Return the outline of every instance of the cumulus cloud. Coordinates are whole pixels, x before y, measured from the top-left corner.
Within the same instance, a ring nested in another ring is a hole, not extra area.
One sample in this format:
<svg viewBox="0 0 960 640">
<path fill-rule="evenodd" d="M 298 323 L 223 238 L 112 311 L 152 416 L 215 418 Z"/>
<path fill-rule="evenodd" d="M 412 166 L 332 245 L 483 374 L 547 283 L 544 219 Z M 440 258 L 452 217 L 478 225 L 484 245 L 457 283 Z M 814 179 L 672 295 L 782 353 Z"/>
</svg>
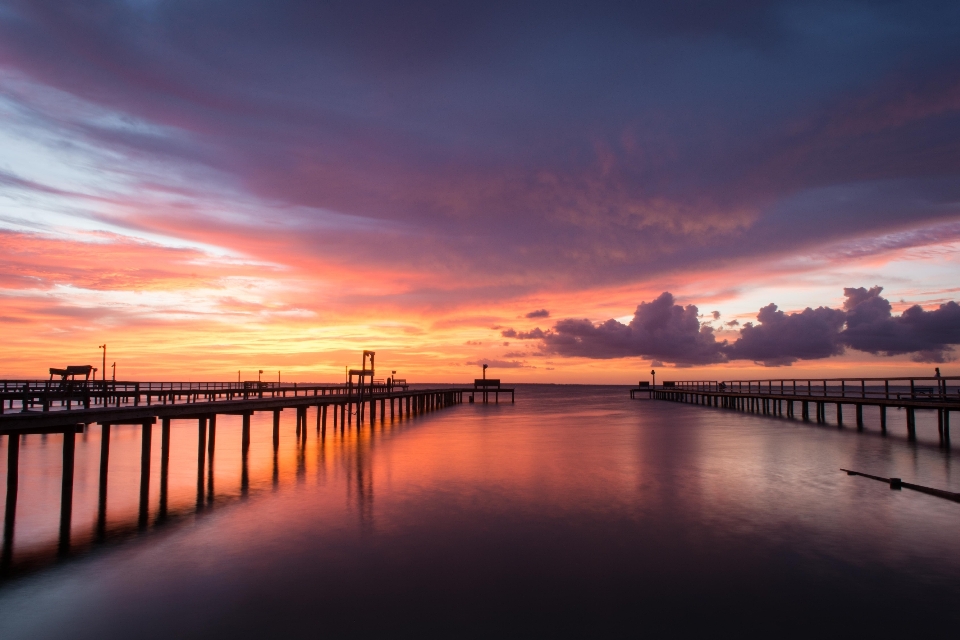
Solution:
<svg viewBox="0 0 960 640">
<path fill-rule="evenodd" d="M 525 317 L 529 319 L 538 318 L 546 318 L 550 316 L 550 312 L 545 309 L 538 310 L 527 313 Z"/>
<path fill-rule="evenodd" d="M 944 362 L 952 359 L 952 345 L 960 344 L 960 305 L 953 301 L 942 304 L 935 310 L 927 311 L 916 305 L 910 307 L 899 316 L 893 316 L 891 303 L 881 296 L 882 287 L 876 286 L 869 289 L 861 288 L 844 288 L 847 329 L 843 333 L 844 343 L 855 349 L 879 355 L 914 354 L 914 359 L 921 362 Z"/>
<path fill-rule="evenodd" d="M 842 354 L 845 349 L 840 337 L 846 317 L 845 311 L 825 307 L 807 308 L 798 313 L 786 314 L 771 303 L 760 310 L 757 317 L 759 324 L 748 322 L 741 329 L 739 339 L 725 349 L 731 359 L 754 360 L 768 366 L 788 365 L 800 359 L 819 359 Z"/>
<path fill-rule="evenodd" d="M 799 360 L 821 359 L 843 354 L 847 348 L 885 356 L 912 354 L 915 361 L 944 363 L 953 357 L 953 345 L 960 345 L 960 305 L 951 300 L 928 312 L 916 304 L 897 316 L 893 316 L 891 303 L 880 295 L 883 287 L 844 289 L 846 300 L 841 310 L 823 306 L 785 314 L 774 302 L 758 310 L 757 322 L 744 323 L 736 342 L 718 341 L 711 326 L 699 323 L 697 306 L 675 304 L 673 296 L 666 292 L 651 302 L 640 303 L 629 325 L 612 319 L 596 325 L 587 319 L 562 319 L 546 332 L 538 328 L 528 332 L 515 332 L 519 339 L 540 339 L 542 352 L 563 356 L 603 359 L 639 356 L 680 365 L 710 364 L 733 360 L 751 360 L 766 366 L 789 365 Z M 734 320 L 725 324 L 731 327 L 740 325 Z"/>
<path fill-rule="evenodd" d="M 614 319 L 595 325 L 587 319 L 566 319 L 558 321 L 552 330 L 544 332 L 538 328 L 529 333 L 529 337 L 542 339 L 542 351 L 552 354 L 606 359 L 630 356 L 642 356 L 683 364 L 703 364 L 723 362 L 726 358 L 722 350 L 725 343 L 717 342 L 711 327 L 699 323 L 697 306 L 691 305 L 684 307 L 675 303 L 672 293 L 666 292 L 651 302 L 643 302 L 637 308 L 632 320 L 626 325 Z"/>
</svg>

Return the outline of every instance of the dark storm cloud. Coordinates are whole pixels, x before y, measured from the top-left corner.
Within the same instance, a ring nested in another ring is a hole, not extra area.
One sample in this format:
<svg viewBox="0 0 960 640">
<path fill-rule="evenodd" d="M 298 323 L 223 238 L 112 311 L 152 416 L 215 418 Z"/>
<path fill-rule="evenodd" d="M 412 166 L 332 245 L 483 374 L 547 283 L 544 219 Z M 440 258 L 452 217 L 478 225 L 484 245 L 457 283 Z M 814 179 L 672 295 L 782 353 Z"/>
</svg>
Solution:
<svg viewBox="0 0 960 640">
<path fill-rule="evenodd" d="M 546 318 L 550 316 L 550 312 L 546 309 L 542 309 L 533 311 L 526 314 L 525 317 L 529 319 L 538 318 Z"/>
<path fill-rule="evenodd" d="M 389 268 L 399 263 L 419 272 L 479 273 L 535 288 L 546 278 L 578 287 L 751 255 L 782 253 L 822 243 L 956 216 L 960 179 L 960 4 L 950 3 L 766 2 L 701 3 L 495 2 L 56 2 L 0 2 L 0 66 L 119 113 L 178 134 L 171 136 L 125 132 L 63 112 L 46 115 L 97 144 L 128 156 L 203 163 L 254 197 L 284 206 L 282 215 L 303 230 L 286 249 Z M 376 233 L 310 226 L 323 210 L 396 225 Z M 253 226 L 230 230 L 256 247 L 269 231 Z M 19 94 L 25 108 L 46 108 Z"/>
<path fill-rule="evenodd" d="M 883 287 L 843 289 L 846 299 L 843 310 L 826 307 L 809 308 L 793 313 L 785 313 L 772 303 L 758 310 L 757 323 L 745 322 L 735 342 L 717 341 L 712 328 L 698 321 L 697 307 L 676 305 L 671 294 L 665 293 L 652 302 L 640 303 L 631 322 L 625 325 L 614 319 L 595 325 L 587 319 L 560 319 L 551 330 L 515 333 L 519 339 L 540 339 L 543 352 L 564 356 L 603 359 L 639 356 L 683 365 L 708 364 L 730 360 L 751 360 L 766 366 L 789 365 L 799 360 L 821 359 L 843 354 L 847 347 L 879 355 L 913 354 L 914 359 L 921 362 L 944 362 L 951 359 L 954 345 L 960 345 L 960 305 L 952 301 L 940 305 L 938 309 L 927 311 L 916 305 L 893 317 L 890 302 L 880 296 Z"/>
</svg>

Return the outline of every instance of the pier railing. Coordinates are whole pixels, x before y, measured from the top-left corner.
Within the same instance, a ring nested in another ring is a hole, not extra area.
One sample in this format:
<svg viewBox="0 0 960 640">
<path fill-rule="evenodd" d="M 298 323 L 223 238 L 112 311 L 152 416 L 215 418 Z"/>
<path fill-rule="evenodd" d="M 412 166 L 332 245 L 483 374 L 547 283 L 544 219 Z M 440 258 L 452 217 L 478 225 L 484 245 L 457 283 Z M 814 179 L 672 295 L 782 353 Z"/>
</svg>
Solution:
<svg viewBox="0 0 960 640">
<path fill-rule="evenodd" d="M 859 378 L 754 379 L 750 380 L 700 381 L 682 381 L 664 382 L 662 389 L 689 392 L 704 392 L 778 396 L 819 397 L 830 399 L 869 400 L 960 400 L 960 376 L 939 377 Z"/>
<path fill-rule="evenodd" d="M 224 382 L 143 382 L 103 380 L 25 380 L 0 380 L 0 414 L 12 410 L 25 411 L 40 407 L 43 411 L 66 410 L 96 406 L 145 405 L 189 402 L 193 403 L 222 400 L 280 398 L 308 396 L 338 396 L 358 394 L 377 395 L 408 390 L 405 380 L 395 384 L 377 380 L 373 385 L 364 385 L 362 391 L 348 383 L 327 384 L 309 383 L 287 383 L 256 381 Z"/>
</svg>

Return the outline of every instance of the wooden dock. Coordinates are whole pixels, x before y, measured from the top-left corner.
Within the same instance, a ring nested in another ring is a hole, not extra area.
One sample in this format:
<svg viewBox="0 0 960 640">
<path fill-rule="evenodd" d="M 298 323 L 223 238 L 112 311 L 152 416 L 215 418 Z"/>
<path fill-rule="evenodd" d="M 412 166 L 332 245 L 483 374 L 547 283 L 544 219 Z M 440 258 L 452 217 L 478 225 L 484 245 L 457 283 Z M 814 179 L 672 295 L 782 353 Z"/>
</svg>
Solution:
<svg viewBox="0 0 960 640">
<path fill-rule="evenodd" d="M 630 390 L 631 399 L 646 394 L 650 398 L 776 416 L 796 417 L 796 409 L 799 404 L 801 420 L 810 421 L 812 406 L 816 422 L 826 422 L 827 405 L 835 405 L 837 424 L 844 424 L 844 406 L 853 406 L 857 429 L 863 429 L 863 406 L 879 407 L 881 431 L 887 432 L 887 409 L 892 407 L 905 410 L 907 435 L 912 440 L 916 438 L 916 410 L 937 411 L 939 433 L 942 442 L 950 442 L 950 411 L 960 411 L 960 376 L 943 377 L 782 379 L 707 381 L 669 381 L 657 386 L 642 385 Z"/>
<path fill-rule="evenodd" d="M 509 394 L 512 404 L 515 389 L 483 384 L 416 389 L 404 384 L 369 382 L 353 385 L 246 382 L 130 382 L 106 381 L 0 380 L 0 436 L 6 435 L 8 457 L 3 552 L 0 558 L 0 575 L 9 563 L 12 546 L 18 493 L 20 437 L 26 434 L 63 433 L 63 459 L 60 525 L 61 553 L 69 553 L 73 493 L 75 438 L 93 423 L 101 425 L 100 483 L 100 510 L 97 527 L 103 526 L 105 519 L 111 425 L 140 425 L 142 437 L 139 527 L 147 527 L 153 427 L 160 421 L 160 519 L 166 514 L 166 486 L 170 452 L 170 426 L 172 420 L 197 420 L 198 430 L 198 507 L 203 503 L 205 459 L 212 458 L 218 415 L 241 415 L 242 494 L 246 491 L 251 419 L 254 412 L 272 412 L 273 452 L 280 446 L 280 413 L 288 408 L 296 411 L 296 438 L 306 440 L 308 409 L 315 408 L 317 435 L 324 438 L 328 425 L 341 431 L 369 422 L 371 429 L 378 420 L 411 417 L 463 403 L 465 399 L 499 402 L 499 396 Z"/>
</svg>

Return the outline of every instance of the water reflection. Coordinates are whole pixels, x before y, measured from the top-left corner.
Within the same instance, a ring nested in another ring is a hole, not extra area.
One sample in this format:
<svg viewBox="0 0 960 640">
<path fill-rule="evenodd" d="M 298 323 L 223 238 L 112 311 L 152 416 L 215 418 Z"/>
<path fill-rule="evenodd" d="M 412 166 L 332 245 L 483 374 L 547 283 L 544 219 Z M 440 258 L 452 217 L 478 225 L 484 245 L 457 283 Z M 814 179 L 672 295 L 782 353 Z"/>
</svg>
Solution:
<svg viewBox="0 0 960 640">
<path fill-rule="evenodd" d="M 388 635 L 399 630 L 430 635 L 679 635 L 811 635 L 827 629 L 858 635 L 918 634 L 956 621 L 959 505 L 920 494 L 898 495 L 880 484 L 847 477 L 842 466 L 957 492 L 960 479 L 952 474 L 952 449 L 939 444 L 935 416 L 918 414 L 916 442 L 893 420 L 883 436 L 877 414 L 865 415 L 864 429 L 653 401 L 629 401 L 621 389 L 569 387 L 521 387 L 516 405 L 462 405 L 411 420 L 378 410 L 376 423 L 361 426 L 339 411 L 317 429 L 315 409 L 298 421 L 296 413 L 219 416 L 194 458 L 199 421 L 168 424 L 167 464 L 152 459 L 148 490 L 151 527 L 138 529 L 141 427 L 120 424 L 110 429 L 106 540 L 141 539 L 81 562 L 63 563 L 39 580 L 9 581 L 0 592 L 0 635 L 31 637 L 74 635 L 130 637 L 141 619 L 151 620 L 156 635 L 335 635 Z M 55 558 L 62 435 L 29 436 L 21 446 L 20 506 L 12 562 L 19 572 L 45 543 Z M 99 520 L 99 427 L 77 436 L 71 556 L 89 551 Z M 147 535 L 159 528 L 162 493 L 169 514 L 162 537 Z M 197 513 L 197 468 L 203 463 L 204 499 Z M 52 601 L 59 617 L 49 622 L 40 613 Z"/>
<path fill-rule="evenodd" d="M 326 478 L 329 452 L 337 453 L 337 467 L 353 480 L 345 485 L 347 499 L 355 503 L 360 521 L 368 525 L 372 518 L 373 479 L 366 462 L 376 437 L 389 437 L 400 425 L 400 419 L 387 420 L 378 415 L 380 430 L 346 425 L 339 419 L 340 430 L 333 428 L 328 439 L 325 417 L 315 407 L 300 416 L 293 410 L 235 416 L 218 416 L 223 436 L 218 443 L 217 416 L 161 421 L 159 451 L 153 451 L 153 423 L 133 425 L 91 425 L 81 429 L 81 441 L 77 442 L 75 433 L 62 433 L 1 437 L 7 449 L 3 544 L 0 569 L 5 580 L 74 556 L 86 554 L 101 544 L 123 540 L 160 527 L 182 522 L 191 514 L 203 514 L 264 489 L 280 490 L 284 484 L 303 485 L 308 479 L 308 459 L 315 459 L 319 478 Z M 196 459 L 191 461 L 189 452 L 192 433 L 196 438 Z M 60 476 L 59 493 L 51 491 L 50 478 Z M 195 492 L 191 498 L 187 478 L 195 473 Z M 92 471 L 96 470 L 96 494 L 89 491 Z M 307 429 L 307 416 L 316 420 L 316 430 Z M 48 526 L 51 517 L 59 518 L 55 532 Z M 63 454 L 57 464 L 51 459 L 54 452 Z M 130 500 L 135 486 L 136 501 Z"/>
</svg>

